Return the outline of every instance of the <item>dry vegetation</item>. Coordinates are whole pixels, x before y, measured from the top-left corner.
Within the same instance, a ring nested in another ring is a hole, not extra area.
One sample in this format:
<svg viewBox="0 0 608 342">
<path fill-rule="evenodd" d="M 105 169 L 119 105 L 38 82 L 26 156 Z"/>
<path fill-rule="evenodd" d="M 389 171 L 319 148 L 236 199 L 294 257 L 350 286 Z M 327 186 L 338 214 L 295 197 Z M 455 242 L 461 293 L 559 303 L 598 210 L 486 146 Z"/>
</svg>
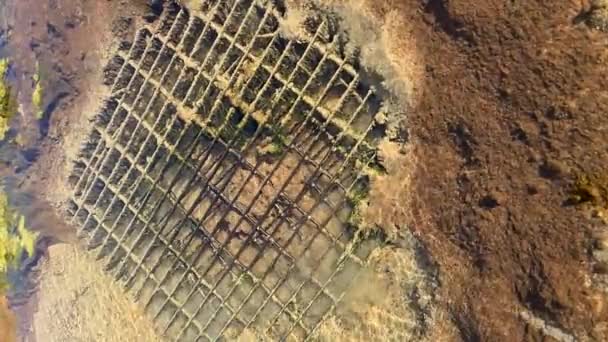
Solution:
<svg viewBox="0 0 608 342">
<path fill-rule="evenodd" d="M 589 25 L 599 30 L 603 31 L 608 32 L 608 0 L 591 0 L 591 8 L 589 14 L 588 21 Z"/>
<path fill-rule="evenodd" d="M 574 183 L 570 196 L 568 199 L 568 204 L 575 205 L 590 211 L 592 216 L 600 219 L 607 223 L 608 223 L 608 175 L 584 175 L 579 177 Z"/>
</svg>

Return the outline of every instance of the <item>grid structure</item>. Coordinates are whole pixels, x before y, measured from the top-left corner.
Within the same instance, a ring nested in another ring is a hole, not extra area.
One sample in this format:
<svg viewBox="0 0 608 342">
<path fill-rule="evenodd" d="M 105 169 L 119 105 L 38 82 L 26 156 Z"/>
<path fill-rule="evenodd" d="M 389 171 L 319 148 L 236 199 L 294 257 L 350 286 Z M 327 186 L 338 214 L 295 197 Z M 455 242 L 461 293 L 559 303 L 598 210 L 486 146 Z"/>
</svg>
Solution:
<svg viewBox="0 0 608 342">
<path fill-rule="evenodd" d="M 248 328 L 280 340 L 306 340 L 326 317 L 331 314 L 376 244 L 356 233 L 358 202 L 368 192 L 369 172 L 377 172 L 376 148 L 384 128 L 373 120 L 381 108 L 381 99 L 361 79 L 354 62 L 338 54 L 337 39 L 326 20 L 312 17 L 305 23 L 311 34 L 307 42 L 293 41 L 280 36 L 280 11 L 271 2 L 251 0 L 205 0 L 196 16 L 173 3 L 156 26 L 141 28 L 132 43 L 123 44 L 105 71 L 113 92 L 102 108 L 75 164 L 69 181 L 74 190 L 68 211 L 89 246 L 152 316 L 162 333 L 173 340 L 202 341 L 235 337 Z"/>
</svg>

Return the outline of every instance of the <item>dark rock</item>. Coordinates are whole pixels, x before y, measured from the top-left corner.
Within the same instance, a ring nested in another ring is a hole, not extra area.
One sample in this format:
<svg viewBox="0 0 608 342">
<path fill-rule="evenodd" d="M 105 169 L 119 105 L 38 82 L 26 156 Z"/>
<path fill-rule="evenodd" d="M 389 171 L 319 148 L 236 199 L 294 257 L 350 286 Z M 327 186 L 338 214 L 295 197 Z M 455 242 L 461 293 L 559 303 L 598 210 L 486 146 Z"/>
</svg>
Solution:
<svg viewBox="0 0 608 342">
<path fill-rule="evenodd" d="M 539 167 L 539 175 L 544 178 L 554 180 L 559 179 L 565 176 L 568 172 L 568 168 L 562 163 L 556 160 L 548 159 L 543 162 Z"/>
</svg>

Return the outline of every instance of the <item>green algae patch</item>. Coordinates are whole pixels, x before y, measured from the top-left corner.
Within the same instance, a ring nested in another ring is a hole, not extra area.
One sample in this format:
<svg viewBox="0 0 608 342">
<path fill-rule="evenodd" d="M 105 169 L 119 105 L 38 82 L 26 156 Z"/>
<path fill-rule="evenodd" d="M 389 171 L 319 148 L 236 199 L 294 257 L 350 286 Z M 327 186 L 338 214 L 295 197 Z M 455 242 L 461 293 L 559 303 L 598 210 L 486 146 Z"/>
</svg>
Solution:
<svg viewBox="0 0 608 342">
<path fill-rule="evenodd" d="M 8 59 L 0 59 L 0 140 L 4 140 L 5 136 L 9 129 L 11 120 L 17 111 L 17 103 L 12 93 L 12 89 L 6 78 L 8 72 L 9 64 Z"/>
<path fill-rule="evenodd" d="M 8 194 L 0 187 L 0 295 L 5 294 L 9 287 L 8 277 L 7 276 L 10 269 L 18 268 L 20 260 L 22 260 L 23 253 L 27 253 L 27 255 L 32 256 L 34 252 L 35 244 L 38 233 L 30 232 L 25 225 L 25 217 L 9 206 Z"/>
<path fill-rule="evenodd" d="M 37 62 L 36 68 L 36 72 L 33 77 L 34 83 L 34 89 L 32 95 L 32 102 L 35 113 L 36 119 L 41 120 L 44 115 L 43 106 L 43 102 L 44 90 L 42 84 L 42 79 L 39 65 Z"/>
</svg>

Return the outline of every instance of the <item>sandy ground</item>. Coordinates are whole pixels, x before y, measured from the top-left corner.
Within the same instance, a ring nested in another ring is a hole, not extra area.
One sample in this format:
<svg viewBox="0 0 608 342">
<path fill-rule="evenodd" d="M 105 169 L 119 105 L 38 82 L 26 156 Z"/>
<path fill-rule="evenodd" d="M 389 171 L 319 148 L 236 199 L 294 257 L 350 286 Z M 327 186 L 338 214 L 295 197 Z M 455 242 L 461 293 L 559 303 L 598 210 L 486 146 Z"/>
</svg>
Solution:
<svg viewBox="0 0 608 342">
<path fill-rule="evenodd" d="M 33 322 L 36 341 L 62 342 L 67 341 L 105 341 L 109 342 L 138 341 L 162 341 L 157 336 L 151 323 L 143 314 L 142 309 L 125 295 L 123 289 L 104 272 L 100 264 L 76 246 L 61 244 L 49 248 L 49 259 L 42 264 L 42 272 L 40 282 L 40 297 L 38 307 Z"/>
</svg>

